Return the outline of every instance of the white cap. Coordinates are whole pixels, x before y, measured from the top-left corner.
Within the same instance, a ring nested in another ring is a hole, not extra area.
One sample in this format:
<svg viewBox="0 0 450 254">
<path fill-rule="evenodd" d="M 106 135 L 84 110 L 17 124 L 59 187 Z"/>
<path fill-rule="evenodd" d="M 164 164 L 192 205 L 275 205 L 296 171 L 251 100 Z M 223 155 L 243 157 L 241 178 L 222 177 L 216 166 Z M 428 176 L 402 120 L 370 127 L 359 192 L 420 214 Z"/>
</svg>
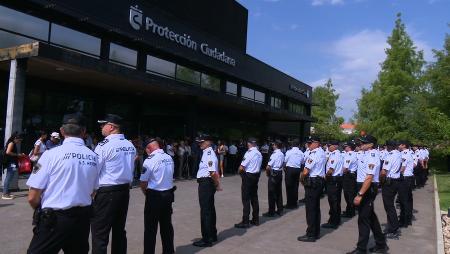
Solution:
<svg viewBox="0 0 450 254">
<path fill-rule="evenodd" d="M 60 137 L 59 133 L 55 132 L 53 132 L 52 134 L 51 132 L 51 137 L 55 138 L 60 139 Z"/>
</svg>

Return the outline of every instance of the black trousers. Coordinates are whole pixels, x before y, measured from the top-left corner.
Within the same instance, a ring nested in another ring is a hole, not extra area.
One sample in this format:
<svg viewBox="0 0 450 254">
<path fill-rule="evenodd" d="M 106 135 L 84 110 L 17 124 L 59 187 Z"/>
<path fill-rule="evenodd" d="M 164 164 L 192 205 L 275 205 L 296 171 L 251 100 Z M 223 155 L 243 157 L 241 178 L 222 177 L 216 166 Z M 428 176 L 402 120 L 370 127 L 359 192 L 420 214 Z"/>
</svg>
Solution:
<svg viewBox="0 0 450 254">
<path fill-rule="evenodd" d="M 242 182 L 241 189 L 241 194 L 243 206 L 243 214 L 242 221 L 245 223 L 249 223 L 250 209 L 250 205 L 252 209 L 252 220 L 259 220 L 259 210 L 258 189 L 258 185 L 260 174 L 258 173 L 253 174 L 251 173 L 241 173 Z"/>
<path fill-rule="evenodd" d="M 91 206 L 86 207 L 79 207 L 61 211 L 54 211 L 50 216 L 49 214 L 40 216 L 40 220 L 33 229 L 33 236 L 27 254 L 57 254 L 61 249 L 66 254 L 87 254 L 89 251 L 89 230 L 91 211 L 92 213 Z"/>
<path fill-rule="evenodd" d="M 343 188 L 344 196 L 346 203 L 346 211 L 345 209 L 346 214 L 351 215 L 351 216 L 355 215 L 355 209 L 354 204 L 353 202 L 357 192 L 356 185 L 356 173 L 352 173 L 348 172 L 343 175 Z"/>
<path fill-rule="evenodd" d="M 129 184 L 122 184 L 124 185 L 119 185 L 104 187 L 100 187 L 96 194 L 93 204 L 93 216 L 91 221 L 92 243 L 92 254 L 106 254 L 109 241 L 110 232 L 112 229 L 111 248 L 111 253 L 116 254 L 127 253 L 127 240 L 125 228 L 129 202 Z"/>
<path fill-rule="evenodd" d="M 228 162 L 227 165 L 228 171 L 229 173 L 236 174 L 238 170 L 238 166 L 236 164 L 237 158 L 236 154 L 228 154 L 227 157 Z"/>
<path fill-rule="evenodd" d="M 198 188 L 199 202 L 200 206 L 201 228 L 202 240 L 205 242 L 212 242 L 212 239 L 217 238 L 216 217 L 215 202 L 214 197 L 216 190 L 216 188 L 211 178 L 200 178 L 196 180 L 199 183 Z"/>
<path fill-rule="evenodd" d="M 290 207 L 297 207 L 298 205 L 298 197 L 299 179 L 301 171 L 301 168 L 286 167 L 285 182 L 287 201 L 287 206 Z"/>
<path fill-rule="evenodd" d="M 305 186 L 305 202 L 307 226 L 306 234 L 310 237 L 314 237 L 319 238 L 320 236 L 320 224 L 321 220 L 320 201 L 321 195 L 323 190 L 324 182 L 322 178 L 316 177 L 311 182 L 311 186 Z"/>
<path fill-rule="evenodd" d="M 378 191 L 378 187 L 373 182 L 371 186 L 364 195 L 358 208 L 358 226 L 359 234 L 357 246 L 358 249 L 365 252 L 367 251 L 367 246 L 369 241 L 370 231 L 373 233 L 375 240 L 377 246 L 382 247 L 386 246 L 386 239 L 383 233 L 378 219 L 375 213 L 374 208 L 374 201 L 376 197 Z M 360 189 L 363 183 L 357 183 L 358 190 Z"/>
<path fill-rule="evenodd" d="M 399 224 L 397 212 L 395 206 L 395 196 L 398 194 L 400 185 L 401 184 L 399 180 L 394 179 L 390 179 L 388 178 L 383 186 L 382 191 L 382 195 L 384 207 L 385 210 L 387 215 L 387 225 L 388 223 L 387 230 L 389 232 L 396 232 L 399 228 Z"/>
<path fill-rule="evenodd" d="M 172 190 L 164 191 L 157 191 L 148 189 L 146 192 L 146 197 L 144 215 L 144 254 L 155 254 L 156 239 L 158 226 L 159 223 L 163 252 L 163 254 L 170 254 L 175 253 L 174 246 L 174 231 L 172 223 L 172 204 L 174 201 L 174 194 Z"/>
<path fill-rule="evenodd" d="M 283 180 L 282 170 L 278 170 L 280 171 L 274 171 L 268 178 L 268 197 L 269 209 L 269 213 L 275 213 L 275 208 L 278 212 L 282 212 L 283 210 L 282 186 L 282 178 Z"/>
<path fill-rule="evenodd" d="M 410 176 L 411 177 L 403 177 L 403 180 L 400 182 L 399 187 L 400 210 L 400 223 L 405 224 L 409 224 L 412 222 L 413 208 L 413 200 L 412 187 L 414 183 L 414 177 Z"/>
<path fill-rule="evenodd" d="M 329 213 L 330 217 L 328 221 L 328 223 L 336 226 L 340 225 L 341 219 L 341 207 L 342 185 L 342 177 L 336 176 L 338 177 L 327 177 L 326 183 L 327 187 L 327 191 L 328 201 L 330 208 Z"/>
</svg>

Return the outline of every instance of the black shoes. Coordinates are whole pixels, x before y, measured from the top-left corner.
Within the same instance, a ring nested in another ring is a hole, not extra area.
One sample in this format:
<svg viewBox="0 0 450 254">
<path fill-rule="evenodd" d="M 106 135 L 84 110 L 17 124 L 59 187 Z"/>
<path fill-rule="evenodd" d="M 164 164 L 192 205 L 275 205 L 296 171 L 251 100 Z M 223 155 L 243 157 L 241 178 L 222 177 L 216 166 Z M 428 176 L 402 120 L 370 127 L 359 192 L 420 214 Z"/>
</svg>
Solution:
<svg viewBox="0 0 450 254">
<path fill-rule="evenodd" d="M 353 249 L 355 250 L 345 253 L 348 254 L 365 254 L 368 252 L 366 251 L 362 251 L 358 249 Z"/>
<path fill-rule="evenodd" d="M 275 213 L 267 212 L 262 215 L 265 217 L 275 217 Z"/>
<path fill-rule="evenodd" d="M 384 233 L 386 237 L 386 238 L 398 240 L 401 234 L 398 230 L 394 232 L 391 231 L 390 233 L 389 231 Z"/>
<path fill-rule="evenodd" d="M 283 210 L 280 210 L 276 212 L 277 215 L 281 217 L 284 213 Z"/>
<path fill-rule="evenodd" d="M 355 212 L 350 212 L 344 211 L 341 216 L 341 217 L 346 218 L 353 218 L 355 216 Z"/>
<path fill-rule="evenodd" d="M 370 248 L 369 247 L 369 252 L 372 253 L 380 253 L 384 254 L 388 252 L 389 249 L 387 245 L 383 246 L 377 246 Z"/>
<path fill-rule="evenodd" d="M 234 225 L 235 228 L 249 228 L 250 226 L 251 225 L 247 222 L 241 222 L 239 223 Z"/>
<path fill-rule="evenodd" d="M 260 225 L 259 219 L 252 219 L 250 222 L 251 225 L 258 226 Z"/>
<path fill-rule="evenodd" d="M 212 247 L 212 243 L 210 242 L 206 242 L 202 240 L 200 240 L 195 242 L 194 241 L 193 245 L 199 247 Z"/>
<path fill-rule="evenodd" d="M 291 209 L 291 210 L 299 208 L 298 207 L 298 205 L 285 205 L 284 208 L 287 209 Z"/>
<path fill-rule="evenodd" d="M 306 199 L 304 198 L 302 199 L 301 199 L 297 202 L 302 203 L 306 203 Z"/>
<path fill-rule="evenodd" d="M 301 236 L 297 238 L 298 241 L 307 242 L 317 242 L 315 241 L 319 238 L 310 236 L 306 235 L 303 235 L 305 236 Z"/>
</svg>

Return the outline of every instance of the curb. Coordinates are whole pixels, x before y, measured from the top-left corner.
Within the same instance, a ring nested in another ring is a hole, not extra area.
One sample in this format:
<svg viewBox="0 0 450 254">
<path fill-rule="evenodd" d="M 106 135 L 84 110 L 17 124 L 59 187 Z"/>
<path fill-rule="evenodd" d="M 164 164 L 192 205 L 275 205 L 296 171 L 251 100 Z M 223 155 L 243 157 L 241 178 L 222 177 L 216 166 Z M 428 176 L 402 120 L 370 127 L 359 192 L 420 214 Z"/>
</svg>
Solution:
<svg viewBox="0 0 450 254">
<path fill-rule="evenodd" d="M 435 209 L 436 229 L 437 242 L 436 246 L 437 250 L 436 254 L 445 254 L 444 248 L 444 244 L 441 217 L 441 213 L 439 201 L 438 190 L 437 186 L 436 175 L 433 176 L 434 185 L 434 189 Z"/>
</svg>

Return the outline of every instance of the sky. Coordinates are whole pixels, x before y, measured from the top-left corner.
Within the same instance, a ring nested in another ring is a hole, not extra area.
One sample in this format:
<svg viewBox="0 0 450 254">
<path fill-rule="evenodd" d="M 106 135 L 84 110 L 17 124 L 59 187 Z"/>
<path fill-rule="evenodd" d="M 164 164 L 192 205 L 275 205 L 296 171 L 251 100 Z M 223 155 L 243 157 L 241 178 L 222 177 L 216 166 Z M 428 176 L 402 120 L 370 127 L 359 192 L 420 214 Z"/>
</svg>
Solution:
<svg viewBox="0 0 450 254">
<path fill-rule="evenodd" d="M 248 26 L 247 53 L 294 77 L 313 87 L 324 84 L 330 77 L 339 96 L 337 115 L 343 117 L 348 121 L 358 109 L 356 103 L 360 96 L 361 88 L 370 88 L 380 69 L 380 64 L 385 58 L 386 41 L 394 26 L 397 13 L 401 13 L 408 32 L 418 49 L 423 50 L 427 61 L 434 61 L 432 49 L 442 49 L 446 33 L 450 33 L 450 0 L 237 0 L 249 11 Z"/>
</svg>

